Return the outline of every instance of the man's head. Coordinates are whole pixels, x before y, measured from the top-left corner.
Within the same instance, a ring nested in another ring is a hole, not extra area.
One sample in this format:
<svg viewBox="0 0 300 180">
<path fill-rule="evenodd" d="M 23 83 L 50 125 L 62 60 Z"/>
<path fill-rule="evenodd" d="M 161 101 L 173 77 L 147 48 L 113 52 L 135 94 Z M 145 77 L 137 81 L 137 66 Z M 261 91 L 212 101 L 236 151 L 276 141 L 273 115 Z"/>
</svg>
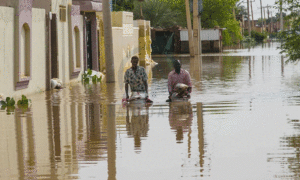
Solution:
<svg viewBox="0 0 300 180">
<path fill-rule="evenodd" d="M 135 68 L 137 67 L 139 59 L 137 56 L 133 56 L 131 59 L 132 67 Z"/>
<path fill-rule="evenodd" d="M 179 60 L 174 60 L 173 62 L 173 66 L 176 72 L 179 73 L 181 68 L 181 64 Z"/>
</svg>

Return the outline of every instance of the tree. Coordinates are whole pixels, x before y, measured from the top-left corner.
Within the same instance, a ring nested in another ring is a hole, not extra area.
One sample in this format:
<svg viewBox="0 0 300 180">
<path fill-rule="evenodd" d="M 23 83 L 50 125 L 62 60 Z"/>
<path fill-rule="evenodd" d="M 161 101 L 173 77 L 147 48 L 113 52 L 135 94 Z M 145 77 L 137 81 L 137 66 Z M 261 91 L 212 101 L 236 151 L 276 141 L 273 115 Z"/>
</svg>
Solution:
<svg viewBox="0 0 300 180">
<path fill-rule="evenodd" d="M 203 0 L 203 5 L 202 22 L 202 26 L 205 28 L 212 28 L 217 25 L 222 26 L 227 20 L 232 19 L 234 18 L 232 12 L 235 5 L 238 0 Z"/>
<path fill-rule="evenodd" d="M 231 45 L 240 41 L 242 38 L 240 31 L 240 26 L 238 21 L 234 19 L 233 12 L 233 8 L 236 8 L 236 4 L 238 0 L 203 0 L 202 26 L 204 28 L 214 28 L 215 26 L 219 26 L 227 29 L 223 31 L 222 37 L 223 35 L 223 41 L 225 45 Z M 237 13 L 243 13 L 242 9 L 240 12 L 238 11 Z"/>
<path fill-rule="evenodd" d="M 282 9 L 291 12 L 289 15 L 286 15 L 285 20 L 287 20 L 291 22 L 291 31 L 287 31 L 281 32 L 281 36 L 283 40 L 283 42 L 281 46 L 281 53 L 286 53 L 288 57 L 288 61 L 286 62 L 295 62 L 299 61 L 300 57 L 300 50 L 299 46 L 300 42 L 300 21 L 299 14 L 300 4 L 299 0 L 281 0 L 284 1 L 282 2 L 287 4 L 287 8 Z"/>
<path fill-rule="evenodd" d="M 112 0 L 113 11 L 133 11 L 134 7 L 134 0 Z"/>
<path fill-rule="evenodd" d="M 174 3 L 171 7 L 172 3 L 164 1 L 165 0 L 146 0 L 143 2 L 134 2 L 135 7 L 133 11 L 134 15 L 134 19 L 139 19 L 141 18 L 140 13 L 140 5 L 142 5 L 142 8 L 144 19 L 149 20 L 150 20 L 152 28 L 153 27 L 160 27 L 165 28 L 177 25 L 185 27 L 186 26 L 185 13 L 184 16 L 182 10 L 174 8 L 178 5 L 174 5 Z M 181 17 L 183 16 L 184 18 Z"/>
<path fill-rule="evenodd" d="M 234 7 L 235 11 L 235 14 L 238 16 L 242 16 L 243 15 L 246 21 L 248 19 L 248 15 L 247 10 L 245 6 L 241 5 L 242 2 L 240 2 L 236 4 L 236 7 Z"/>
</svg>

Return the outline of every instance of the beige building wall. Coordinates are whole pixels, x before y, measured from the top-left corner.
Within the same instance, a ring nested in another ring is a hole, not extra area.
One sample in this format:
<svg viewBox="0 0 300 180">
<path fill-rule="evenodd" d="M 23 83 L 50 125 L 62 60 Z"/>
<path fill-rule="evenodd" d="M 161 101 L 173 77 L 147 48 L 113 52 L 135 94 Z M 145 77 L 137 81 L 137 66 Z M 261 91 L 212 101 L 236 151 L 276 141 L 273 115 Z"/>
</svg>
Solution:
<svg viewBox="0 0 300 180">
<path fill-rule="evenodd" d="M 0 86 L 0 93 L 1 93 L 5 95 L 12 95 L 12 92 L 14 92 L 14 73 L 13 75 L 14 70 L 13 66 L 14 58 L 14 14 L 14 8 L 6 7 L 1 7 L 0 5 Z"/>
<path fill-rule="evenodd" d="M 131 65 L 130 61 L 132 56 L 138 56 L 139 54 L 139 29 L 138 27 L 134 27 L 133 22 L 133 13 L 131 12 L 113 12 L 112 15 L 112 21 L 113 29 L 112 27 L 113 39 L 113 43 L 115 74 L 117 84 L 120 89 L 124 89 L 124 74 L 126 69 L 131 66 Z"/>
<path fill-rule="evenodd" d="M 32 78 L 29 83 L 28 88 L 16 91 L 14 85 L 14 53 L 14 38 L 15 40 L 14 31 L 14 19 L 15 17 L 13 8 L 5 7 L 0 7 L 0 26 L 0 65 L 1 63 L 0 70 L 0 93 L 4 94 L 5 97 L 9 96 L 18 97 L 24 94 L 30 94 L 40 92 L 45 90 L 45 64 L 46 60 L 45 53 L 45 10 L 41 9 L 34 9 L 33 7 L 32 14 L 32 62 Z"/>
<path fill-rule="evenodd" d="M 72 2 L 72 0 L 52 0 L 51 7 L 51 12 L 56 14 L 57 16 L 57 44 L 58 56 L 57 58 L 58 62 L 58 66 L 59 76 L 58 78 L 62 80 L 63 84 L 67 85 L 71 82 L 76 82 L 81 80 L 81 73 L 82 75 L 84 65 L 83 64 L 83 17 L 81 16 L 80 20 L 80 24 L 81 26 L 79 30 L 80 36 L 80 51 L 82 52 L 80 55 L 81 68 L 81 72 L 78 76 L 77 78 L 73 79 L 71 78 L 70 65 L 70 53 L 71 49 L 70 48 L 74 48 L 74 46 L 70 47 L 69 38 L 70 36 L 75 42 L 75 35 L 73 29 L 70 34 L 70 26 L 71 21 L 70 12 L 69 8 L 71 8 Z M 60 7 L 65 7 L 66 9 L 66 21 L 61 21 L 60 18 Z"/>
<path fill-rule="evenodd" d="M 118 88 L 123 89 L 124 85 L 123 81 L 125 70 L 131 66 L 130 60 L 132 56 L 139 56 L 139 27 L 134 27 L 133 20 L 133 12 L 126 12 L 122 11 L 120 12 L 112 12 L 112 24 L 113 48 L 114 62 L 116 82 Z M 103 25 L 103 16 L 102 12 L 97 12 L 98 23 L 98 27 L 100 36 L 99 37 L 99 48 L 100 54 L 99 58 L 100 64 L 100 70 L 105 69 L 105 55 Z"/>
</svg>

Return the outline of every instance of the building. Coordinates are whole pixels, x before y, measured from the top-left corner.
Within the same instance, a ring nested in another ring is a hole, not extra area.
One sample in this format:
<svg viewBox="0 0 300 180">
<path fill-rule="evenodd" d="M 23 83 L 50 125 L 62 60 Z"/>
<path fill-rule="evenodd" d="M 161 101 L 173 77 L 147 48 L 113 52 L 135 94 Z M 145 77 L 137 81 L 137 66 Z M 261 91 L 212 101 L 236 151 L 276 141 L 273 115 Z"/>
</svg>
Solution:
<svg viewBox="0 0 300 180">
<path fill-rule="evenodd" d="M 61 80 L 64 86 L 73 82 L 77 82 L 81 80 L 81 74 L 88 69 L 105 72 L 104 31 L 103 27 L 102 4 L 102 0 L 1 0 L 0 5 L 0 73 L 0 94 L 4 94 L 5 97 L 10 96 L 17 96 L 50 90 L 50 80 L 56 78 Z M 135 55 L 139 55 L 141 65 L 148 65 L 151 61 L 151 55 L 150 22 L 143 20 L 133 20 L 133 14 L 130 12 L 112 12 L 114 61 L 116 82 L 118 80 L 121 89 L 124 70 L 124 66 L 129 66 L 131 57 Z"/>
</svg>

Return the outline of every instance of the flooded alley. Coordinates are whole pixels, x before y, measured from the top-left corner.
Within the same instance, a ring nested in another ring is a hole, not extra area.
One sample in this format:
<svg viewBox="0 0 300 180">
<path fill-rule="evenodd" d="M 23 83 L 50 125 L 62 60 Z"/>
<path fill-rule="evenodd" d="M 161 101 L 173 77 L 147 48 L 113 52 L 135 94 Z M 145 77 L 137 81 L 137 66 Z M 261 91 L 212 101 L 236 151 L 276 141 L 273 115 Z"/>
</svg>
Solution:
<svg viewBox="0 0 300 180">
<path fill-rule="evenodd" d="M 121 101 L 125 92 L 121 77 L 116 84 L 70 84 L 65 89 L 42 92 L 28 97 L 33 102 L 27 111 L 16 108 L 12 113 L 0 109 L 0 180 L 21 179 L 47 179 L 51 180 L 74 179 L 145 180 L 206 179 L 210 180 L 275 179 L 295 179 L 300 178 L 300 78 L 299 64 L 285 63 L 287 59 L 279 53 L 279 42 L 270 42 L 249 48 L 245 47 L 224 50 L 222 54 L 203 54 L 203 56 L 193 58 L 182 56 L 152 57 L 158 64 L 153 67 L 147 67 L 149 90 L 149 98 L 155 102 L 150 106 L 123 106 Z M 171 61 L 174 57 L 182 62 L 182 68 L 190 72 L 193 85 L 190 102 L 167 103 L 168 93 L 167 89 L 168 73 L 173 69 Z"/>
</svg>

